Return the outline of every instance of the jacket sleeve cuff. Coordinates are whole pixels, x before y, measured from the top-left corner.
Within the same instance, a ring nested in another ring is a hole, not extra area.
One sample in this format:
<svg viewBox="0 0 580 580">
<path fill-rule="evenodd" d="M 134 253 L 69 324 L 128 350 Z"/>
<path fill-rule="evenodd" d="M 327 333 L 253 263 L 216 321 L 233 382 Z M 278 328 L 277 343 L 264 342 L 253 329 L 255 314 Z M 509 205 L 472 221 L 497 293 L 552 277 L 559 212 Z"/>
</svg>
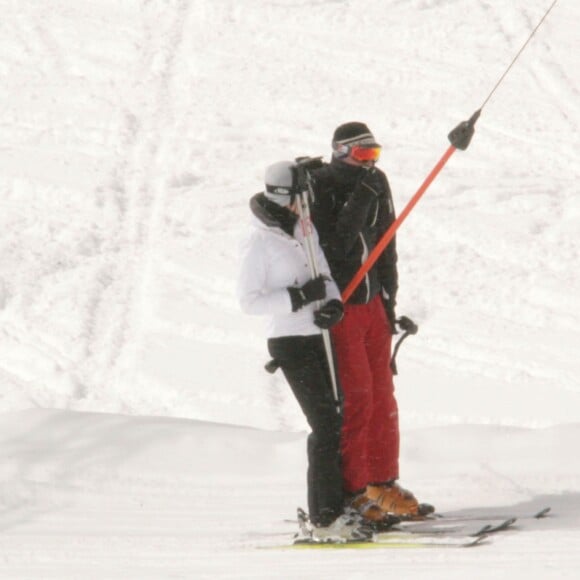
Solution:
<svg viewBox="0 0 580 580">
<path fill-rule="evenodd" d="M 289 287 L 287 290 L 290 297 L 291 303 L 292 312 L 296 312 L 303 307 L 306 301 L 303 292 L 298 288 Z"/>
</svg>

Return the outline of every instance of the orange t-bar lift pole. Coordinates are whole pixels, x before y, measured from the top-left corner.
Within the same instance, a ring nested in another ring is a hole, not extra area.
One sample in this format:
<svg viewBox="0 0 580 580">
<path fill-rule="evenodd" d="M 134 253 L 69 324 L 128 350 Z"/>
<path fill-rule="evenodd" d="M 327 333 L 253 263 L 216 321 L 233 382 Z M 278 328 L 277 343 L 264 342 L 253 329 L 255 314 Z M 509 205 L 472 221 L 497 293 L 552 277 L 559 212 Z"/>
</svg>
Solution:
<svg viewBox="0 0 580 580">
<path fill-rule="evenodd" d="M 371 252 L 366 260 L 357 272 L 342 294 L 342 300 L 346 302 L 384 250 L 392 240 L 396 232 L 450 158 L 457 149 L 466 150 L 474 133 L 474 126 L 481 113 L 481 108 L 473 114 L 469 120 L 461 123 L 449 134 L 450 146 L 426 178 L 417 191 Z"/>
</svg>

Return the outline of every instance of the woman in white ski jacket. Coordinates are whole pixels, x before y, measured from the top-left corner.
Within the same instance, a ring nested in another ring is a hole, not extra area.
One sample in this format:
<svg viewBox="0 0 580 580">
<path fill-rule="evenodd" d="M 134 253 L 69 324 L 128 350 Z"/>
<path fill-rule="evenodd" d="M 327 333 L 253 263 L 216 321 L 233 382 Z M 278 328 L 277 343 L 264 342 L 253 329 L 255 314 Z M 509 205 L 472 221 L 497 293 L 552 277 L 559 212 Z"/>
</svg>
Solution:
<svg viewBox="0 0 580 580">
<path fill-rule="evenodd" d="M 238 284 L 238 296 L 242 309 L 249 314 L 269 316 L 268 335 L 268 349 L 276 365 L 281 368 L 312 429 L 308 439 L 308 468 L 307 481 L 310 518 L 314 526 L 313 533 L 322 537 L 343 533 L 345 526 L 343 484 L 340 466 L 340 440 L 341 416 L 337 411 L 321 332 L 321 328 L 329 328 L 342 319 L 343 307 L 338 288 L 331 277 L 327 262 L 318 244 L 317 233 L 313 232 L 320 276 L 311 280 L 305 239 L 296 211 L 299 192 L 294 163 L 280 162 L 266 168 L 266 191 L 251 198 L 250 207 L 253 214 L 252 230 L 242 247 L 242 258 Z"/>
</svg>

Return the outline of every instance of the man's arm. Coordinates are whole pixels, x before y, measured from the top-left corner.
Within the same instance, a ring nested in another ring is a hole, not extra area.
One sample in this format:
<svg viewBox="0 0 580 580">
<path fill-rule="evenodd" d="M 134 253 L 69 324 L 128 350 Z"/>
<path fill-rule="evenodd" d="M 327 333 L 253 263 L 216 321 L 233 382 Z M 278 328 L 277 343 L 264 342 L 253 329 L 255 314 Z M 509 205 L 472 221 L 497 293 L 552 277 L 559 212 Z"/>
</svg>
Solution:
<svg viewBox="0 0 580 580">
<path fill-rule="evenodd" d="M 379 191 L 377 191 L 376 184 L 365 175 L 364 178 L 358 183 L 350 197 L 339 212 L 336 227 L 336 235 L 340 241 L 340 245 L 343 255 L 347 255 L 351 251 L 364 227 L 368 223 L 369 217 L 372 211 L 377 211 Z"/>
<path fill-rule="evenodd" d="M 396 238 L 394 237 L 379 257 L 377 261 L 378 274 L 381 285 L 381 293 L 386 312 L 394 332 L 395 330 L 395 313 L 396 299 L 398 288 L 398 276 L 397 261 Z M 378 224 L 379 239 L 384 235 L 396 218 L 391 192 L 388 182 L 385 177 L 385 195 L 381 197 L 379 208 Z"/>
</svg>

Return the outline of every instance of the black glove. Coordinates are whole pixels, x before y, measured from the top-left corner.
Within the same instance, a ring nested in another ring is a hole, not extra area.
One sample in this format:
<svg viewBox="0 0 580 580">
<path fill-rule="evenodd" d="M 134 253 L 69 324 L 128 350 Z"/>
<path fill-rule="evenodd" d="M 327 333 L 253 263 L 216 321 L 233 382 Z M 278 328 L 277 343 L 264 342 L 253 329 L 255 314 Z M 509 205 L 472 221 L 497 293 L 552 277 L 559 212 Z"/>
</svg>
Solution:
<svg viewBox="0 0 580 580">
<path fill-rule="evenodd" d="M 288 291 L 290 295 L 292 306 L 292 311 L 295 312 L 304 306 L 314 301 L 321 300 L 326 297 L 325 277 L 321 275 L 308 281 L 300 288 L 289 287 Z"/>
<path fill-rule="evenodd" d="M 309 176 L 310 172 L 314 170 L 319 169 L 324 166 L 324 164 L 321 157 L 312 158 L 310 157 L 299 157 L 295 159 L 296 163 L 294 167 L 296 174 L 296 178 L 298 186 L 301 192 L 308 188 L 310 179 Z"/>
<path fill-rule="evenodd" d="M 324 329 L 329 329 L 341 320 L 344 314 L 344 308 L 342 302 L 337 299 L 332 299 L 314 313 L 314 322 L 317 327 Z"/>
<path fill-rule="evenodd" d="M 367 215 L 367 213 L 373 213 L 370 208 L 375 207 L 378 197 L 384 192 L 384 188 L 381 184 L 380 179 L 380 175 L 376 169 L 372 167 L 368 168 L 361 168 L 358 180 L 348 200 L 348 204 L 353 208 L 358 208 L 358 210 L 351 209 L 350 211 L 353 212 L 353 219 L 357 220 L 355 216 L 360 212 L 363 215 Z"/>
<path fill-rule="evenodd" d="M 376 196 L 382 192 L 383 188 L 379 171 L 373 166 L 368 167 L 364 166 L 361 169 L 361 173 L 356 189 L 363 189 L 372 192 Z"/>
<path fill-rule="evenodd" d="M 296 157 L 295 161 L 297 165 L 302 167 L 308 171 L 318 169 L 324 166 L 324 162 L 322 161 L 322 157 L 311 157 L 304 156 L 300 157 Z"/>
</svg>

